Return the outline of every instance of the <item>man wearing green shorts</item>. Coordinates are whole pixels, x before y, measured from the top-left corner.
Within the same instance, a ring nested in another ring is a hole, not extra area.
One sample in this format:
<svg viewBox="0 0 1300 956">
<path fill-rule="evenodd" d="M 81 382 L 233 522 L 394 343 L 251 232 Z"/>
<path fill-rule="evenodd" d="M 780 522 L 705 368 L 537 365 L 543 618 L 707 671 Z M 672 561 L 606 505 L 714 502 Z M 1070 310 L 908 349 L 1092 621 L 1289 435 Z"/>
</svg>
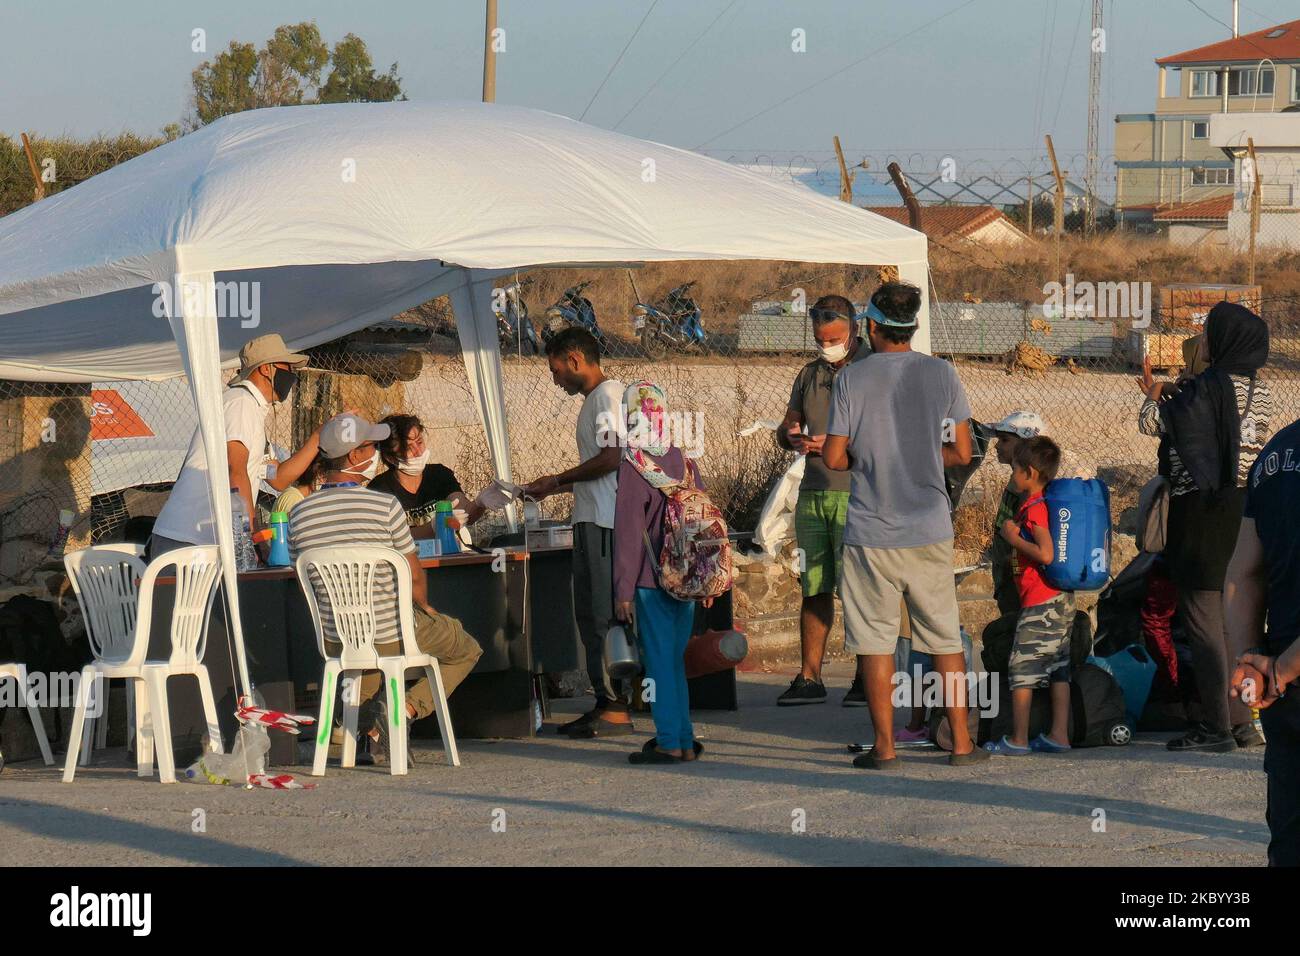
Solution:
<svg viewBox="0 0 1300 956">
<path fill-rule="evenodd" d="M 820 456 L 829 418 L 832 384 L 841 369 L 867 356 L 870 351 L 858 334 L 853 303 L 844 296 L 822 296 L 809 311 L 819 357 L 802 368 L 795 379 L 787 412 L 776 436 L 780 447 L 807 455 L 795 515 L 795 534 L 801 560 L 802 601 L 800 614 L 801 670 L 776 703 L 782 706 L 823 703 L 828 695 L 820 677 L 827 638 L 834 619 L 834 595 L 839 582 L 843 532 L 848 510 L 851 474 L 829 470 Z M 866 700 L 859 674 L 842 703 L 846 706 L 866 706 Z"/>
</svg>

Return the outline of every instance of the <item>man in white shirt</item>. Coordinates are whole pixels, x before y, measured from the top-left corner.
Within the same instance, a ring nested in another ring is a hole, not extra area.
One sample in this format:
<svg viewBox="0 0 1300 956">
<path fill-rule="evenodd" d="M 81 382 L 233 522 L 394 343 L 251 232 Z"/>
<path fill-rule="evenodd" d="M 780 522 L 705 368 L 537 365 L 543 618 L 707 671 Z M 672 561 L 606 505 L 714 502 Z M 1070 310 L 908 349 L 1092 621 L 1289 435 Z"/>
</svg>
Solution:
<svg viewBox="0 0 1300 956">
<path fill-rule="evenodd" d="M 624 384 L 605 377 L 599 363 L 600 351 L 598 341 L 585 329 L 571 328 L 559 332 L 547 345 L 546 352 L 554 383 L 571 395 L 585 396 L 577 421 L 576 435 L 580 464 L 558 474 L 541 477 L 525 488 L 525 493 L 538 500 L 555 493 L 573 491 L 573 598 L 576 622 L 585 649 L 587 669 L 596 699 L 594 710 L 561 727 L 560 732 L 579 739 L 623 735 L 634 730 L 627 702 L 614 686 L 604 667 L 603 652 L 606 633 L 613 624 L 613 531 L 618 469 L 622 453 L 618 429 L 623 420 L 622 401 Z"/>
<path fill-rule="evenodd" d="M 280 335 L 274 333 L 249 340 L 240 351 L 240 372 L 223 395 L 229 487 L 238 490 L 251 525 L 256 525 L 255 490 L 266 476 L 266 416 L 273 402 L 286 402 L 298 376 L 291 370 L 307 363 L 308 356 L 289 351 Z M 196 428 L 181 471 L 169 497 L 155 523 L 148 551 L 149 559 L 180 547 L 216 543 L 208 485 L 208 469 L 201 436 Z M 300 450 L 280 464 L 268 483 L 279 492 L 293 483 L 316 457 L 320 430 L 316 430 Z"/>
</svg>

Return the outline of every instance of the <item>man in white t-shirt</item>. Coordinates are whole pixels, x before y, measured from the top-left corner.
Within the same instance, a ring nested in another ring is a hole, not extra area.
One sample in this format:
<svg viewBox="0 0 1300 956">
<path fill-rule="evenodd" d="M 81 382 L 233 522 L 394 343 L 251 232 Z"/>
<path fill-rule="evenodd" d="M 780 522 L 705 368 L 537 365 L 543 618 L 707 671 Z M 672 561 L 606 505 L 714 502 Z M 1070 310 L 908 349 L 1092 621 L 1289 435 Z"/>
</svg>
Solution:
<svg viewBox="0 0 1300 956">
<path fill-rule="evenodd" d="M 229 487 L 238 489 L 251 525 L 256 525 L 255 490 L 266 476 L 266 416 L 273 402 L 286 402 L 298 376 L 292 370 L 307 363 L 308 356 L 289 351 L 280 335 L 274 333 L 249 340 L 240 351 L 240 372 L 223 395 Z M 196 429 L 181 471 L 169 497 L 155 523 L 148 550 L 150 559 L 175 548 L 215 543 L 206 457 L 200 432 Z M 266 481 L 279 492 L 294 482 L 317 456 L 319 429 L 295 454 L 278 465 L 275 475 Z"/>
<path fill-rule="evenodd" d="M 571 328 L 559 332 L 547 345 L 546 352 L 554 383 L 571 395 L 585 396 L 577 421 L 576 435 L 580 464 L 558 474 L 541 477 L 525 488 L 525 493 L 539 500 L 551 494 L 573 491 L 573 597 L 576 622 L 585 649 L 587 669 L 596 700 L 594 710 L 561 727 L 560 732 L 579 739 L 629 734 L 633 729 L 628 703 L 611 682 L 603 663 L 605 634 L 613 624 L 613 532 L 618 469 L 621 457 L 619 429 L 623 420 L 622 401 L 624 384 L 605 377 L 599 363 L 599 342 L 585 329 Z"/>
</svg>

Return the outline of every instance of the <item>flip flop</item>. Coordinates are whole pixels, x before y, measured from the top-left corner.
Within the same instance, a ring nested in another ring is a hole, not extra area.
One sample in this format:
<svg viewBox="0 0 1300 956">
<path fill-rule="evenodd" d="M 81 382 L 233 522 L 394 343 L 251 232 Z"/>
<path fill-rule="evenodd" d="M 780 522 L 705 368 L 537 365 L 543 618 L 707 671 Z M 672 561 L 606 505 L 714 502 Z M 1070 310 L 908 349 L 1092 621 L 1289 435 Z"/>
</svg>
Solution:
<svg viewBox="0 0 1300 956">
<path fill-rule="evenodd" d="M 646 741 L 642 748 L 642 752 L 648 752 L 654 750 L 657 744 L 657 738 L 652 736 L 649 740 Z M 693 742 L 693 750 L 697 758 L 704 750 L 704 746 L 698 739 Z"/>
<path fill-rule="evenodd" d="M 948 762 L 950 766 L 967 766 L 982 763 L 990 759 L 992 755 L 990 751 L 977 746 L 971 751 L 963 754 L 949 753 Z"/>
<path fill-rule="evenodd" d="M 990 741 L 984 745 L 984 751 L 990 754 L 996 754 L 1004 756 L 1020 757 L 1029 755 L 1033 751 L 1031 746 L 1020 747 L 1011 743 L 1005 735 L 997 741 Z"/>
<path fill-rule="evenodd" d="M 682 762 L 682 758 L 662 752 L 656 749 L 634 751 L 628 755 L 629 763 L 638 765 L 655 764 L 673 764 Z"/>
<path fill-rule="evenodd" d="M 856 756 L 853 761 L 853 766 L 862 769 L 885 770 L 895 770 L 901 765 L 897 756 L 883 759 L 878 757 L 874 748 Z"/>
<path fill-rule="evenodd" d="M 1032 752 L 1047 753 L 1062 753 L 1070 751 L 1072 748 L 1068 745 L 1062 745 L 1057 743 L 1049 738 L 1044 734 L 1040 733 L 1037 737 L 1030 741 L 1029 748 Z"/>
</svg>

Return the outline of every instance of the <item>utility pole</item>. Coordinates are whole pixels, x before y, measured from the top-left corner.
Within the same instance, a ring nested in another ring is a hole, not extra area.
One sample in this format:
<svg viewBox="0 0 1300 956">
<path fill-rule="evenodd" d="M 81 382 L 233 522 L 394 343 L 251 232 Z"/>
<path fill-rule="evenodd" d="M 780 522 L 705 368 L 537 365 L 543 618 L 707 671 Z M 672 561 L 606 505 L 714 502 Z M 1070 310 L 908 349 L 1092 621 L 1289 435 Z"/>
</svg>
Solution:
<svg viewBox="0 0 1300 956">
<path fill-rule="evenodd" d="M 1090 58 L 1088 116 L 1085 179 L 1086 205 L 1085 230 L 1088 235 L 1094 233 L 1096 222 L 1096 198 L 1099 139 L 1099 104 L 1101 80 L 1101 58 L 1105 43 L 1102 23 L 1103 11 L 1103 0 L 1093 0 L 1092 9 L 1091 52 Z"/>
<path fill-rule="evenodd" d="M 847 203 L 852 203 L 852 190 L 854 175 L 848 171 L 838 136 L 833 137 L 835 151 L 837 156 L 840 174 L 840 201 Z"/>
<path fill-rule="evenodd" d="M 483 87 L 482 98 L 485 103 L 495 103 L 496 77 L 496 54 L 493 46 L 494 40 L 494 33 L 497 27 L 497 0 L 487 0 L 484 48 L 484 58 Z"/>
<path fill-rule="evenodd" d="M 901 168 L 897 162 L 892 162 L 887 165 L 887 170 L 908 211 L 909 217 L 909 227 L 922 232 L 922 213 L 920 205 L 913 193 L 902 172 Z"/>
<path fill-rule="evenodd" d="M 1065 179 L 1066 173 L 1060 169 L 1054 149 L 1051 134 L 1046 134 L 1045 139 L 1051 163 L 1056 184 L 1054 199 L 1054 230 L 1059 238 L 1064 229 Z"/>
<path fill-rule="evenodd" d="M 1054 240 L 1056 256 L 1056 275 L 1060 276 L 1060 246 L 1061 236 L 1064 230 L 1065 174 L 1059 167 L 1051 136 L 1047 134 L 1045 138 L 1056 184 L 1056 189 L 1054 199 Z"/>
<path fill-rule="evenodd" d="M 1033 231 L 1033 221 L 1034 183 L 1032 169 L 1027 177 L 1027 212 L 1026 216 L 1027 226 L 1027 232 L 1032 239 Z"/>
<path fill-rule="evenodd" d="M 44 185 L 41 179 L 28 135 L 23 131 L 21 137 L 34 184 L 33 200 L 38 201 L 44 198 L 45 194 Z"/>
<path fill-rule="evenodd" d="M 1248 256 L 1248 284 L 1254 285 L 1256 273 L 1256 235 L 1259 227 L 1261 198 L 1260 172 L 1258 166 L 1255 149 L 1252 136 L 1247 140 L 1248 159 L 1251 169 L 1250 222 Z"/>
</svg>

